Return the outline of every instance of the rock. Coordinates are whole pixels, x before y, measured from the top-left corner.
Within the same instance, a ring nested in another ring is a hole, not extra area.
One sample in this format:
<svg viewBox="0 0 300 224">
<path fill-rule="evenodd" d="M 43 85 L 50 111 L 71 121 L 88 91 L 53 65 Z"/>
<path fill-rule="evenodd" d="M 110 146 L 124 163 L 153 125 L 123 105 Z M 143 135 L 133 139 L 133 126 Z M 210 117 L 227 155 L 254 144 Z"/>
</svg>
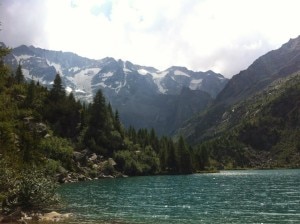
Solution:
<svg viewBox="0 0 300 224">
<path fill-rule="evenodd" d="M 127 178 L 128 176 L 124 174 L 120 173 L 118 173 L 114 176 L 117 178 Z"/>
<path fill-rule="evenodd" d="M 18 94 L 16 97 L 16 98 L 18 101 L 22 101 L 26 99 L 26 96 L 24 95 Z"/>
<path fill-rule="evenodd" d="M 50 138 L 52 136 L 48 133 L 43 137 L 46 138 Z"/>
<path fill-rule="evenodd" d="M 116 166 L 118 164 L 111 158 L 110 159 L 109 157 L 108 162 L 111 166 Z"/>
<path fill-rule="evenodd" d="M 58 168 L 58 172 L 61 174 L 66 174 L 67 172 L 67 171 L 64 167 L 60 166 Z"/>
<path fill-rule="evenodd" d="M 81 154 L 85 155 L 83 156 L 87 156 L 92 153 L 90 151 L 89 149 L 85 149 L 81 151 Z"/>
<path fill-rule="evenodd" d="M 62 173 L 58 175 L 57 178 L 58 182 L 61 183 L 66 183 L 67 175 L 64 173 Z"/>
<path fill-rule="evenodd" d="M 36 131 L 43 136 L 45 136 L 47 133 L 47 125 L 41 122 L 39 123 L 37 123 L 35 129 L 36 127 Z"/>
<path fill-rule="evenodd" d="M 73 216 L 72 215 L 71 213 L 61 214 L 57 212 L 53 211 L 53 212 L 43 214 L 43 215 L 39 217 L 39 220 L 42 221 L 49 221 L 58 222 L 69 218 Z"/>
<path fill-rule="evenodd" d="M 35 120 L 34 117 L 30 116 L 23 118 L 24 122 L 27 124 L 34 121 Z"/>
<path fill-rule="evenodd" d="M 90 156 L 92 157 L 89 157 L 89 161 L 93 161 L 97 160 L 98 156 L 94 153 Z"/>
<path fill-rule="evenodd" d="M 98 177 L 100 178 L 116 178 L 114 176 L 110 175 L 105 175 L 103 174 Z"/>
<path fill-rule="evenodd" d="M 94 163 L 92 167 L 95 171 L 96 170 L 99 168 L 99 165 L 95 164 Z"/>
<path fill-rule="evenodd" d="M 78 162 L 79 161 L 80 161 L 84 158 L 85 154 L 84 156 L 81 152 L 78 152 L 74 151 L 73 154 L 73 159 Z"/>
<path fill-rule="evenodd" d="M 26 220 L 31 220 L 34 218 L 32 216 L 28 216 L 27 214 L 22 212 L 22 216 L 20 221 L 25 221 L 26 223 Z"/>
<path fill-rule="evenodd" d="M 82 174 L 81 173 L 78 177 L 78 181 L 85 181 L 86 180 L 86 176 Z"/>
</svg>

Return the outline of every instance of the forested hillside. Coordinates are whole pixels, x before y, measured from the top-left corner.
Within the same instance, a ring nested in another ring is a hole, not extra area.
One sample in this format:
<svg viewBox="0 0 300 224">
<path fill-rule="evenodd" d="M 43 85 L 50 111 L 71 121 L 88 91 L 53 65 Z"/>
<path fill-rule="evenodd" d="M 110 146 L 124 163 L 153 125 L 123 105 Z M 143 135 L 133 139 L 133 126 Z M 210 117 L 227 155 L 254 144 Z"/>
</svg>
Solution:
<svg viewBox="0 0 300 224">
<path fill-rule="evenodd" d="M 222 121 L 215 128 L 215 136 L 201 142 L 199 147 L 208 151 L 216 166 L 223 168 L 275 168 L 281 167 L 294 168 L 300 166 L 300 142 L 299 138 L 300 130 L 300 73 L 295 73 L 286 78 L 281 79 L 274 82 L 264 91 L 246 100 L 234 105 L 223 114 Z"/>
<path fill-rule="evenodd" d="M 227 110 L 231 110 L 234 105 L 246 100 L 255 95 L 263 91 L 275 81 L 289 76 L 299 71 L 300 69 L 300 36 L 290 40 L 278 49 L 271 51 L 255 60 L 247 69 L 240 72 L 237 75 L 233 76 L 225 87 L 218 95 L 215 100 L 205 113 L 200 113 L 188 122 L 181 128 L 180 133 L 188 139 L 190 143 L 198 143 L 205 139 L 212 137 L 219 131 L 217 127 L 223 122 L 223 116 Z"/>
<path fill-rule="evenodd" d="M 197 115 L 188 121 L 178 132 L 185 137 L 188 142 L 193 145 L 198 145 L 201 149 L 205 149 L 209 153 L 211 160 L 211 165 L 221 168 L 249 168 L 300 167 L 298 134 L 300 126 L 298 121 L 299 115 L 299 99 L 300 93 L 299 89 L 300 53 L 300 36 L 284 44 L 280 48 L 267 53 L 256 60 L 245 70 L 236 75 L 230 80 L 226 86 L 218 95 L 216 99 L 206 111 Z"/>
</svg>

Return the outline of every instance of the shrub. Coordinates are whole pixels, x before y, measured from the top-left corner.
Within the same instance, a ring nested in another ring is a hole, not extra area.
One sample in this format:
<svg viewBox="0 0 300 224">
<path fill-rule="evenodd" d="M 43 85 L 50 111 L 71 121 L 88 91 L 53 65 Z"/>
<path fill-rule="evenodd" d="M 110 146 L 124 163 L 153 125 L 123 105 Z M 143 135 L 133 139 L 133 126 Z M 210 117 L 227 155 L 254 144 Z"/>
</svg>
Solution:
<svg viewBox="0 0 300 224">
<path fill-rule="evenodd" d="M 69 168 L 71 167 L 71 161 L 72 157 L 73 149 L 68 141 L 65 139 L 53 136 L 53 137 L 46 138 L 42 140 L 40 146 L 41 150 L 45 155 L 46 157 L 51 159 L 53 160 L 60 161 L 63 166 Z"/>
<path fill-rule="evenodd" d="M 58 203 L 58 197 L 55 192 L 57 187 L 56 183 L 53 179 L 48 176 L 46 176 L 44 171 L 40 170 L 35 170 L 30 169 L 19 172 L 17 176 L 14 172 L 9 173 L 6 177 L 10 182 L 6 185 L 5 198 L 2 202 L 2 211 L 7 214 L 9 214 L 16 210 L 20 208 L 23 211 L 38 211 L 46 209 Z M 1 181 L 5 181 L 4 179 Z"/>
<path fill-rule="evenodd" d="M 158 156 L 150 146 L 146 146 L 146 148 L 140 151 L 135 151 L 125 150 L 116 152 L 114 157 L 117 164 L 117 168 L 121 171 L 122 171 L 126 174 L 131 175 L 145 175 L 154 174 L 158 172 L 159 172 L 159 166 L 160 168 L 159 160 Z"/>
</svg>

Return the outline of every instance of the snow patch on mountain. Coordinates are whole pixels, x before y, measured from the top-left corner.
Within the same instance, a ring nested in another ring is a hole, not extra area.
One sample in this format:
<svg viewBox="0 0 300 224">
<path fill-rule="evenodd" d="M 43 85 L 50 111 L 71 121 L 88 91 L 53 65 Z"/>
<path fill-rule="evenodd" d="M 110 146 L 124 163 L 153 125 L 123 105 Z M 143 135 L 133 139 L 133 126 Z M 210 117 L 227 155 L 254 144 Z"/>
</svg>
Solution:
<svg viewBox="0 0 300 224">
<path fill-rule="evenodd" d="M 100 82 L 96 84 L 91 85 L 92 86 L 92 88 L 102 87 L 105 88 L 108 87 L 104 82 Z M 111 87 L 109 86 L 109 87 Z"/>
<path fill-rule="evenodd" d="M 166 75 L 170 72 L 166 70 L 167 71 L 158 72 L 156 73 L 152 73 L 152 77 L 155 79 L 160 79 L 166 76 Z"/>
<path fill-rule="evenodd" d="M 71 67 L 73 68 L 69 68 L 68 71 L 74 73 L 80 70 L 80 68 L 78 67 Z"/>
<path fill-rule="evenodd" d="M 22 60 L 26 60 L 32 58 L 32 56 L 30 55 L 20 55 L 18 56 L 14 55 L 14 56 L 18 63 L 22 62 Z"/>
<path fill-rule="evenodd" d="M 155 81 L 154 82 L 157 86 L 160 93 L 164 94 L 168 91 L 167 90 L 163 85 L 162 82 L 162 78 L 157 78 L 153 80 Z"/>
<path fill-rule="evenodd" d="M 63 71 L 61 65 L 50 61 L 48 60 L 46 60 L 48 65 L 52 66 L 56 69 L 56 73 L 57 71 L 61 76 L 63 73 Z"/>
<path fill-rule="evenodd" d="M 107 78 L 112 76 L 115 74 L 112 72 L 109 72 L 101 74 L 102 79 L 103 78 Z"/>
<path fill-rule="evenodd" d="M 191 81 L 189 87 L 191 90 L 195 90 L 199 89 L 200 85 L 201 86 L 203 79 L 194 79 L 192 80 Z"/>
<path fill-rule="evenodd" d="M 31 77 L 29 73 L 29 70 L 27 69 L 22 68 L 22 72 L 25 78 L 27 79 L 31 79 Z"/>
<path fill-rule="evenodd" d="M 191 76 L 181 71 L 177 70 L 175 72 L 174 70 L 174 75 L 179 76 L 184 76 L 189 77 Z"/>
<path fill-rule="evenodd" d="M 65 89 L 65 90 L 68 94 L 72 92 L 74 90 L 70 87 L 68 85 Z"/>
<path fill-rule="evenodd" d="M 80 89 L 75 89 L 75 92 L 78 93 L 84 93 L 82 94 L 86 93 L 86 92 Z"/>
<path fill-rule="evenodd" d="M 74 75 L 74 77 L 66 77 L 77 86 L 77 88 L 82 90 L 85 92 L 92 92 L 92 88 L 91 84 L 92 78 L 102 69 L 98 68 L 91 68 L 87 69 L 84 69 Z"/>
<path fill-rule="evenodd" d="M 148 70 L 142 69 L 138 69 L 140 70 L 137 70 L 140 75 L 143 75 L 152 74 L 147 71 Z"/>
</svg>

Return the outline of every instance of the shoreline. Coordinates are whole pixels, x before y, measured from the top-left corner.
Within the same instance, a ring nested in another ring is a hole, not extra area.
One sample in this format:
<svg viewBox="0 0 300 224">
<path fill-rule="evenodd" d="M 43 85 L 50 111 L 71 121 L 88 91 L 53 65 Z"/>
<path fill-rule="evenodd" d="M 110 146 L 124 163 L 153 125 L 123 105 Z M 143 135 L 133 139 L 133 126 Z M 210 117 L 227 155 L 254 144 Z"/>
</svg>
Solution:
<svg viewBox="0 0 300 224">
<path fill-rule="evenodd" d="M 46 213 L 37 213 L 29 214 L 29 215 L 21 211 L 18 215 L 12 216 L 13 215 L 7 216 L 0 215 L 0 223 L 7 224 L 32 224 L 37 223 L 41 224 L 45 223 L 67 223 L 67 221 L 75 217 L 72 213 L 59 213 L 55 211 L 50 212 Z"/>
</svg>

